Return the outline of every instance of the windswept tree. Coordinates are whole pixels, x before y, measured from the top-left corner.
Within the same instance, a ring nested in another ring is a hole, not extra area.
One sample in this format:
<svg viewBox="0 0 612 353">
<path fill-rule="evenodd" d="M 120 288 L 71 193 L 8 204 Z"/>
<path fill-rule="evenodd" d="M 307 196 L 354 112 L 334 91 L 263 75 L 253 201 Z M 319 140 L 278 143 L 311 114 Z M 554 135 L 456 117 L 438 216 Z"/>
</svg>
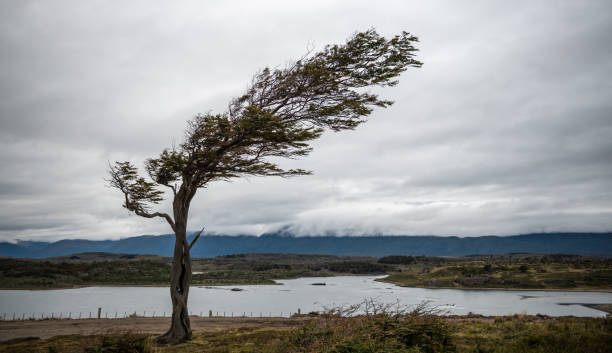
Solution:
<svg viewBox="0 0 612 353">
<path fill-rule="evenodd" d="M 188 121 L 184 142 L 176 147 L 164 150 L 158 157 L 148 159 L 144 165 L 150 180 L 139 176 L 137 168 L 129 162 L 116 162 L 110 165 L 110 185 L 120 190 L 124 198 L 123 206 L 137 215 L 148 218 L 160 217 L 166 220 L 175 234 L 174 256 L 172 266 L 170 291 L 173 307 L 171 326 L 167 332 L 158 338 L 159 342 L 177 343 L 189 339 L 192 335 L 187 306 L 190 280 L 192 275 L 190 252 L 200 233 L 189 244 L 186 236 L 189 207 L 197 191 L 213 182 L 246 176 L 277 176 L 286 177 L 311 174 L 304 169 L 285 169 L 278 164 L 279 158 L 299 158 L 311 152 L 310 142 L 318 138 L 327 129 L 337 131 L 353 129 L 362 124 L 375 107 L 385 108 L 391 105 L 392 101 L 381 99 L 366 88 L 378 86 L 394 86 L 399 82 L 395 79 L 409 67 L 420 67 L 421 63 L 414 58 L 417 38 L 406 32 L 387 40 L 374 30 L 354 34 L 345 44 L 325 46 L 320 52 L 312 53 L 285 68 L 275 69 L 266 68 L 257 73 L 245 93 L 230 102 L 227 112 L 216 114 L 201 114 Z M 151 208 L 162 201 L 165 194 L 158 186 L 166 187 L 173 198 L 172 213 L 154 212 Z"/>
</svg>

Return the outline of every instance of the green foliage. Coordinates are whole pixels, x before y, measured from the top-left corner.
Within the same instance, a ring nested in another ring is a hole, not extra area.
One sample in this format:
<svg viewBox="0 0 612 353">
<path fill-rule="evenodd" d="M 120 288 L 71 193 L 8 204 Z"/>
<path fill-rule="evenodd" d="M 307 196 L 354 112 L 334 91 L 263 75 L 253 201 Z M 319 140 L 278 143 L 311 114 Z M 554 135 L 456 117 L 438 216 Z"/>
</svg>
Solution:
<svg viewBox="0 0 612 353">
<path fill-rule="evenodd" d="M 85 353 L 148 353 L 153 352 L 152 340 L 146 335 L 128 334 L 116 335 L 106 335 L 101 337 L 99 344 L 93 347 L 89 347 L 85 349 Z"/>
<path fill-rule="evenodd" d="M 406 286 L 467 288 L 510 288 L 543 289 L 612 289 L 612 260 L 608 259 L 563 255 L 547 256 L 535 255 L 500 255 L 496 256 L 468 257 L 464 258 L 448 258 L 446 264 L 438 265 L 418 261 L 418 257 L 416 263 L 403 265 L 394 273 L 381 280 Z M 390 259 L 380 260 L 399 262 L 394 256 Z"/>
<path fill-rule="evenodd" d="M 155 183 L 147 182 L 143 177 L 138 177 L 137 168 L 133 166 L 130 162 L 115 162 L 115 165 L 110 165 L 110 174 L 111 178 L 109 181 L 110 185 L 122 191 L 125 197 L 123 207 L 135 212 L 147 212 L 151 204 L 157 204 L 164 199 L 160 196 L 164 193 L 155 188 Z"/>
<path fill-rule="evenodd" d="M 66 335 L 43 339 L 35 337 L 20 338 L 0 342 L 0 352 L 73 352 L 77 353 L 94 352 L 174 352 L 179 353 L 212 352 L 344 352 L 410 352 L 414 353 L 431 352 L 479 352 L 502 353 L 526 352 L 543 353 L 600 353 L 609 352 L 612 345 L 612 318 L 587 318 L 565 317 L 553 318 L 542 316 L 515 315 L 486 318 L 452 317 L 441 317 L 424 313 L 394 314 L 389 312 L 349 317 L 335 315 L 319 316 L 293 329 L 273 327 L 274 323 L 262 323 L 261 327 L 237 328 L 195 332 L 192 340 L 180 345 L 152 347 L 146 334 L 107 334 L 99 336 Z"/>
<path fill-rule="evenodd" d="M 50 353 L 57 352 L 86 353 L 148 353 L 153 352 L 153 347 L 151 338 L 147 335 L 141 334 L 123 333 L 125 334 L 111 334 L 96 336 L 68 335 L 57 336 L 46 339 L 40 339 L 36 337 L 14 339 L 8 341 L 0 342 L 0 351 L 5 352 L 24 353 L 22 352 L 35 353 Z"/>
<path fill-rule="evenodd" d="M 192 283 L 202 285 L 209 285 L 260 284 L 272 284 L 274 279 L 284 279 L 304 277 L 318 277 L 353 274 L 381 274 L 388 270 L 387 266 L 376 263 L 374 258 L 356 260 L 350 257 L 339 257 L 324 255 L 256 254 L 222 256 L 210 259 L 197 259 L 194 263 L 194 267 L 199 273 L 193 276 Z"/>
<path fill-rule="evenodd" d="M 340 262 L 335 262 L 322 265 L 331 272 L 340 273 L 363 274 L 379 274 L 384 273 L 390 269 L 389 266 L 381 265 L 381 264 L 363 261 L 344 261 Z"/>
<path fill-rule="evenodd" d="M 142 260 L 136 261 L 118 261 L 82 262 L 69 262 L 53 263 L 48 261 L 34 260 L 0 259 L 0 278 L 2 278 L 2 288 L 62 288 L 86 285 L 107 284 L 132 285 L 145 284 L 154 284 L 161 285 L 169 283 L 170 273 L 170 266 L 163 262 Z"/>
<path fill-rule="evenodd" d="M 378 261 L 379 263 L 388 264 L 403 264 L 407 265 L 416 263 L 417 259 L 415 257 L 411 256 L 384 256 L 386 257 L 381 257 Z"/>
<path fill-rule="evenodd" d="M 181 230 L 186 228 L 186 216 L 189 205 L 197 190 L 216 180 L 225 180 L 245 176 L 287 176 L 305 175 L 312 172 L 301 169 L 283 169 L 278 165 L 279 158 L 298 158 L 311 153 L 310 143 L 321 136 L 325 129 L 336 131 L 353 129 L 362 123 L 375 107 L 385 108 L 392 104 L 390 100 L 379 99 L 378 95 L 368 92 L 364 88 L 396 85 L 398 76 L 409 67 L 420 67 L 422 63 L 415 59 L 417 37 L 404 32 L 387 40 L 372 29 L 354 35 L 341 45 L 327 46 L 319 52 L 308 55 L 285 68 L 272 70 L 267 67 L 256 74 L 246 92 L 231 101 L 227 112 L 216 114 L 199 114 L 189 121 L 184 142 L 172 150 L 166 149 L 157 157 L 148 159 L 145 166 L 152 183 L 138 176 L 136 168 L 128 162 L 118 162 L 110 166 L 110 185 L 120 190 L 125 196 L 124 207 L 143 217 L 164 217 L 175 231 L 177 219 Z M 171 188 L 177 202 L 173 202 L 175 220 L 167 213 L 149 213 L 149 205 L 160 202 L 162 193 L 156 189 L 156 184 Z"/>
<path fill-rule="evenodd" d="M 168 285 L 170 277 L 170 258 L 160 258 L 152 261 L 145 256 L 133 255 L 116 255 L 100 253 L 96 256 L 91 254 L 67 256 L 60 261 L 28 260 L 5 258 L 0 260 L 0 288 L 61 288 L 90 285 Z M 304 277 L 320 277 L 336 275 L 385 273 L 387 266 L 376 263 L 376 258 L 366 258 L 340 257 L 321 255 L 242 254 L 210 258 L 194 259 L 192 285 L 233 285 L 256 284 L 274 284 L 274 279 L 286 279 Z"/>
<path fill-rule="evenodd" d="M 451 340 L 451 332 L 448 325 L 442 318 L 435 315 L 419 312 L 415 312 L 407 314 L 384 311 L 377 313 L 347 317 L 326 314 L 294 330 L 291 336 L 282 344 L 278 346 L 277 352 L 323 352 L 345 353 L 408 352 L 454 352 L 454 346 Z"/>
<path fill-rule="evenodd" d="M 559 318 L 541 318 L 536 316 L 514 315 L 515 316 L 498 317 L 492 322 L 485 320 L 460 320 L 454 323 L 454 339 L 460 352 L 483 352 L 500 353 L 523 352 L 553 353 L 560 352 L 582 352 L 586 353 L 607 352 L 612 345 L 612 319 L 578 318 L 571 317 Z"/>
<path fill-rule="evenodd" d="M 170 186 L 179 181 L 186 161 L 185 161 L 184 156 L 176 151 L 165 150 L 160 154 L 159 158 L 152 158 L 147 160 L 145 166 L 148 173 L 152 180 L 161 185 Z"/>
<path fill-rule="evenodd" d="M 416 264 L 420 265 L 439 266 L 447 263 L 451 260 L 450 258 L 429 256 L 408 256 L 393 255 L 389 256 L 386 256 L 379 258 L 378 262 L 384 264 L 407 265 Z"/>
<path fill-rule="evenodd" d="M 410 286 L 467 288 L 522 288 L 545 289 L 553 288 L 584 289 L 612 289 L 612 260 L 584 257 L 544 257 L 535 255 L 519 257 L 502 255 L 482 258 L 388 257 L 378 259 L 373 257 L 340 257 L 325 255 L 261 254 L 239 254 L 208 258 L 194 259 L 192 283 L 198 285 L 274 284 L 273 280 L 303 277 L 318 277 L 353 274 L 370 274 L 391 273 L 384 281 Z M 170 259 L 131 255 L 100 254 L 75 255 L 51 262 L 43 260 L 0 259 L 0 287 L 5 288 L 52 288 L 102 284 L 167 285 L 170 277 Z"/>
<path fill-rule="evenodd" d="M 195 332 L 193 339 L 184 344 L 179 345 L 172 347 L 163 347 L 162 352 L 193 353 L 214 353 L 237 352 L 252 352 L 257 353 L 270 352 L 273 346 L 286 339 L 288 330 L 283 328 L 265 328 L 242 327 L 244 328 L 229 329 L 220 331 L 204 332 Z"/>
</svg>

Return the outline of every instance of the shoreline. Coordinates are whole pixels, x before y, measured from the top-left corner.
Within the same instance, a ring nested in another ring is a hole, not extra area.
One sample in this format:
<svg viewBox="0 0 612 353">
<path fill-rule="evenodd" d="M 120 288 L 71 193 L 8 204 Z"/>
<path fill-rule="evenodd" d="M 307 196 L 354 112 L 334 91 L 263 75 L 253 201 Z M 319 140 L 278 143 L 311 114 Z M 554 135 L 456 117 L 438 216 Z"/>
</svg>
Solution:
<svg viewBox="0 0 612 353">
<path fill-rule="evenodd" d="M 603 312 L 607 313 L 609 317 L 611 314 L 612 316 L 612 304 L 596 303 L 556 303 L 559 305 L 567 306 L 574 305 L 578 305 Z"/>
<path fill-rule="evenodd" d="M 31 337 L 48 338 L 63 335 L 96 335 L 130 333 L 160 334 L 166 331 L 171 321 L 171 317 L 127 317 L 129 318 L 73 319 L 54 319 L 30 320 L 0 321 L 0 342 L 5 342 L 9 340 L 24 337 Z M 314 318 L 307 315 L 295 316 L 290 318 L 268 317 L 261 318 L 239 317 L 230 318 L 212 317 L 202 317 L 195 315 L 190 315 L 192 330 L 202 332 L 213 332 L 221 330 L 244 328 L 290 329 L 299 326 Z M 498 316 L 488 316 L 476 314 L 469 315 L 453 315 L 443 318 L 452 322 L 470 322 L 475 321 L 492 322 L 498 318 L 504 318 L 513 319 L 518 317 L 522 320 L 556 321 L 565 318 L 587 321 L 594 320 L 604 320 L 600 318 L 578 318 L 570 316 L 555 317 L 543 315 L 522 315 L 518 314 Z"/>
<path fill-rule="evenodd" d="M 392 281 L 385 281 L 385 277 L 373 279 L 377 282 L 389 284 L 400 287 L 407 288 L 438 289 L 447 289 L 467 291 L 531 291 L 535 292 L 539 291 L 544 292 L 589 292 L 612 293 L 612 288 L 607 289 L 605 288 L 600 289 L 588 288 L 504 288 L 486 287 L 480 288 L 458 287 L 442 287 L 422 286 L 404 285 L 400 283 Z M 169 283 L 167 284 L 92 284 L 78 285 L 67 287 L 41 288 L 4 288 L 0 287 L 0 291 L 8 290 L 37 291 L 78 289 L 92 287 L 165 287 L 169 288 Z M 290 280 L 298 278 L 279 278 L 271 280 L 275 283 L 262 283 L 242 284 L 238 283 L 222 284 L 191 284 L 191 288 L 222 287 L 255 286 L 265 285 L 270 286 L 283 285 L 275 281 L 280 280 Z M 364 277 L 381 276 L 379 275 L 350 275 L 353 276 L 360 276 Z M 337 276 L 325 276 L 328 277 L 339 277 L 347 275 L 339 275 Z M 318 277 L 297 277 L 300 278 L 320 278 Z"/>
<path fill-rule="evenodd" d="M 64 287 L 42 288 L 30 288 L 26 287 L 4 288 L 0 287 L 0 291 L 7 290 L 32 291 L 42 291 L 61 290 L 78 289 L 92 287 L 168 287 L 169 289 L 169 284 L 165 285 L 157 284 L 87 284 L 83 285 L 77 285 L 68 287 L 68 286 Z"/>
<path fill-rule="evenodd" d="M 22 290 L 35 291 L 60 290 L 77 289 L 95 287 L 165 287 L 169 288 L 170 284 L 166 284 L 95 284 L 77 285 L 69 287 L 38 288 L 19 287 L 13 288 L 4 288 L 0 287 L 0 291 L 7 290 Z M 191 284 L 189 288 L 200 287 L 198 288 L 215 287 L 222 287 L 226 286 L 228 287 L 260 285 L 271 285 L 269 286 L 283 285 L 279 283 L 267 283 L 245 284 L 237 284 Z"/>
<path fill-rule="evenodd" d="M 383 279 L 376 279 L 375 281 L 383 283 L 391 284 L 400 287 L 409 288 L 436 289 L 451 289 L 455 290 L 476 291 L 482 290 L 483 291 L 532 291 L 555 292 L 589 292 L 612 293 L 612 288 L 607 289 L 581 288 L 510 288 L 502 287 L 504 288 L 486 287 L 481 288 L 459 287 L 442 287 L 422 286 L 404 285 L 400 283 L 392 281 L 385 281 L 383 277 Z"/>
</svg>

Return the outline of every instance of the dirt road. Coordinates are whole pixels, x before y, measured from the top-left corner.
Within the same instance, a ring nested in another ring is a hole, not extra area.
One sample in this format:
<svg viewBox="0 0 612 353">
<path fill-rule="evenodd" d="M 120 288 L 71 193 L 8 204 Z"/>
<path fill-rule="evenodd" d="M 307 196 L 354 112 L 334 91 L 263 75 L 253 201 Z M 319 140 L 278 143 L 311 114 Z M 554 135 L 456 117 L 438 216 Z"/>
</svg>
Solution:
<svg viewBox="0 0 612 353">
<path fill-rule="evenodd" d="M 136 317 L 132 318 L 110 319 L 92 319 L 34 320 L 12 321 L 0 321 L 0 341 L 23 337 L 35 337 L 46 338 L 59 335 L 77 334 L 84 335 L 96 335 L 108 333 L 118 333 L 131 332 L 160 334 L 166 331 L 170 324 L 170 318 L 151 318 Z M 308 318 L 203 318 L 195 316 L 190 318 L 193 331 L 209 331 L 242 327 L 291 327 L 299 325 L 305 322 Z"/>
</svg>

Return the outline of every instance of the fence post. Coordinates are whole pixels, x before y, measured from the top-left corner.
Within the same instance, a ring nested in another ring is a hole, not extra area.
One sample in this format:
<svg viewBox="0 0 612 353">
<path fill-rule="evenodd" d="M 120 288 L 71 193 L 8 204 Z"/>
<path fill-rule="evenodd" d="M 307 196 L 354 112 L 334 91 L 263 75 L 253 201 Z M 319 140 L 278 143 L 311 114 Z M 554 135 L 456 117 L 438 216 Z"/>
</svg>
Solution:
<svg viewBox="0 0 612 353">
<path fill-rule="evenodd" d="M 101 307 L 98 307 L 98 311 L 97 318 L 100 319 L 101 317 Z"/>
</svg>

